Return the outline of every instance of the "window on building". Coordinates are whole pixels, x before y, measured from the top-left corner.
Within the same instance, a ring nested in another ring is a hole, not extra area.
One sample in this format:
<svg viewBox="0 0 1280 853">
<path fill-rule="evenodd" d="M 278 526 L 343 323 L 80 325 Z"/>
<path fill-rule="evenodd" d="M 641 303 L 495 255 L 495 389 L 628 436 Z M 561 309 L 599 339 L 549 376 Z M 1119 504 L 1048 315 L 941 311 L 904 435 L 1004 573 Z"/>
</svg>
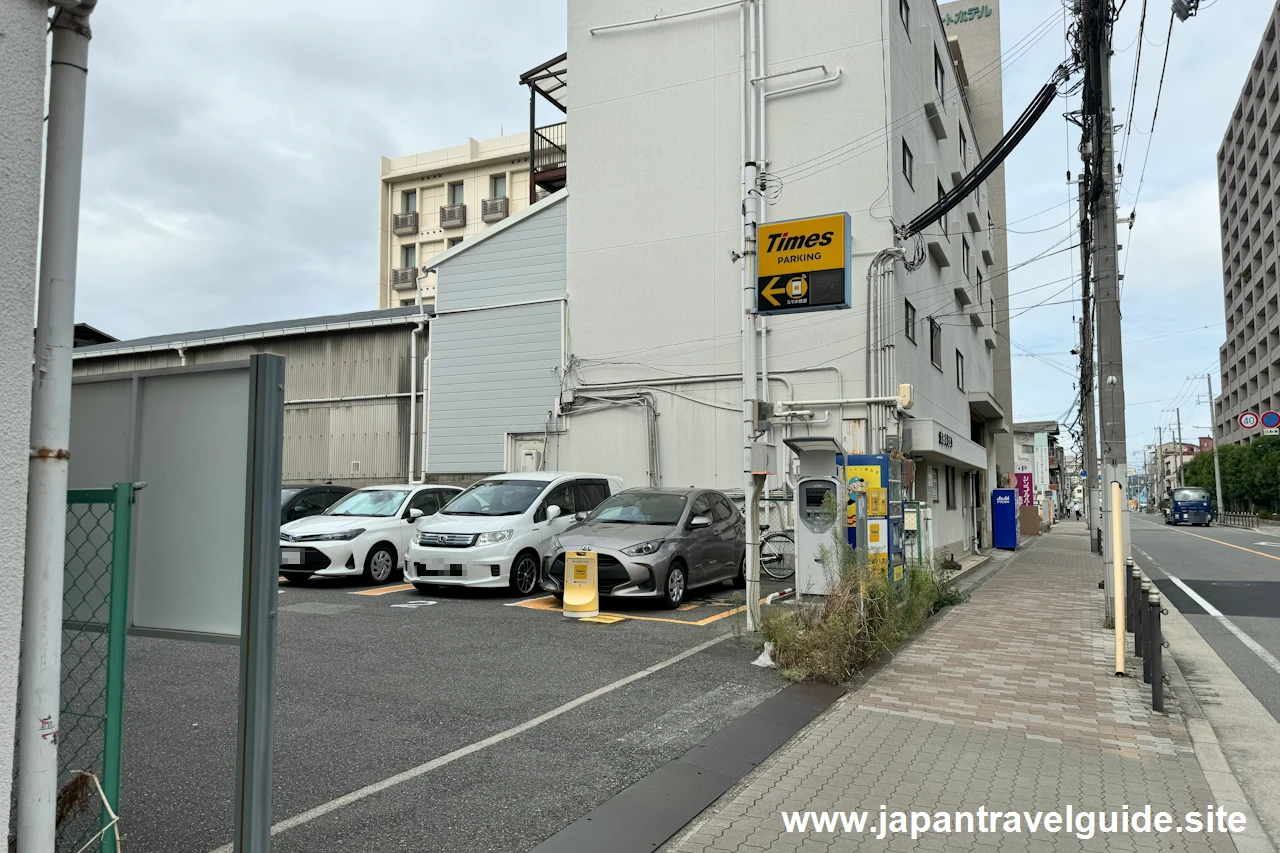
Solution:
<svg viewBox="0 0 1280 853">
<path fill-rule="evenodd" d="M 410 298 L 412 299 L 404 299 L 400 301 L 400 307 L 410 307 L 416 305 L 416 299 Z"/>
<path fill-rule="evenodd" d="M 1034 444 L 1022 444 L 1021 449 L 1024 454 L 1034 455 L 1035 449 Z"/>
<path fill-rule="evenodd" d="M 462 243 L 464 238 L 460 237 L 448 238 L 447 244 L 448 248 L 452 248 Z"/>
<path fill-rule="evenodd" d="M 980 267 L 975 268 L 976 282 L 976 300 L 979 304 L 984 300 L 983 285 L 983 275 Z"/>
<path fill-rule="evenodd" d="M 936 467 L 930 466 L 926 469 L 928 474 L 927 483 L 928 500 L 934 503 L 938 503 L 940 499 L 939 494 L 939 472 Z"/>
<path fill-rule="evenodd" d="M 401 254 L 402 268 L 407 269 L 412 268 L 416 266 L 416 244 L 409 244 L 401 246 Z"/>
<path fill-rule="evenodd" d="M 940 100 L 943 96 L 946 84 L 946 67 L 935 45 L 934 56 L 934 68 L 935 86 Z"/>
<path fill-rule="evenodd" d="M 913 155 L 904 137 L 902 141 L 902 172 L 909 185 L 913 187 L 914 159 Z"/>
<path fill-rule="evenodd" d="M 956 471 L 954 466 L 945 466 L 945 483 L 946 505 L 947 509 L 956 509 Z"/>
<path fill-rule="evenodd" d="M 491 198 L 502 198 L 507 196 L 507 176 L 504 174 L 491 176 Z"/>
<path fill-rule="evenodd" d="M 939 217 L 938 223 L 943 235 L 949 237 L 947 226 L 947 218 L 948 214 L 944 214 Z M 944 197 L 946 193 L 941 181 L 938 181 L 937 186 L 937 193 L 938 201 L 941 201 Z"/>
<path fill-rule="evenodd" d="M 462 182 L 448 184 L 448 203 L 451 205 L 459 205 L 464 204 L 464 183 Z"/>
<path fill-rule="evenodd" d="M 955 356 L 956 362 L 956 383 L 959 390 L 965 391 L 964 376 L 964 356 L 960 350 L 956 350 Z"/>
<path fill-rule="evenodd" d="M 960 161 L 962 165 L 967 167 L 967 140 L 965 132 L 962 126 L 959 129 L 959 147 Z"/>
<path fill-rule="evenodd" d="M 899 8 L 900 18 L 905 28 L 910 32 L 910 8 L 908 0 L 899 0 Z"/>
<path fill-rule="evenodd" d="M 931 317 L 929 323 L 930 345 L 930 358 L 933 365 L 940 370 L 942 369 L 941 353 L 942 343 L 942 329 L 940 324 Z"/>
<path fill-rule="evenodd" d="M 906 336 L 911 342 L 916 343 L 916 321 L 917 315 L 916 308 L 908 301 L 904 299 L 904 306 L 905 312 L 904 319 Z"/>
<path fill-rule="evenodd" d="M 417 212 L 417 190 L 402 191 L 402 213 Z"/>
<path fill-rule="evenodd" d="M 970 248 L 966 238 L 962 236 L 962 269 L 963 275 L 967 278 L 969 278 L 970 265 Z"/>
</svg>

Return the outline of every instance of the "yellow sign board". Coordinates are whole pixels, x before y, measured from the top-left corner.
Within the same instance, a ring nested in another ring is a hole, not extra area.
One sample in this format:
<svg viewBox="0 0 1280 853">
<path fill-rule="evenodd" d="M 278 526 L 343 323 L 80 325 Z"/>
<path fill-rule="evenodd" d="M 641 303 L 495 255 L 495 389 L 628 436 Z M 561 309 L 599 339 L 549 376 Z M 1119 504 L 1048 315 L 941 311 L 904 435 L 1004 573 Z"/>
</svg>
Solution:
<svg viewBox="0 0 1280 853">
<path fill-rule="evenodd" d="M 849 244 L 849 217 L 847 212 L 759 225 L 757 232 L 758 273 L 757 290 L 757 311 L 767 314 L 848 308 L 852 305 L 848 258 Z"/>
<path fill-rule="evenodd" d="M 598 558 L 595 552 L 586 551 L 582 552 L 570 551 L 565 554 L 565 568 L 562 611 L 564 616 L 569 617 L 586 618 L 599 616 L 598 569 Z"/>
</svg>

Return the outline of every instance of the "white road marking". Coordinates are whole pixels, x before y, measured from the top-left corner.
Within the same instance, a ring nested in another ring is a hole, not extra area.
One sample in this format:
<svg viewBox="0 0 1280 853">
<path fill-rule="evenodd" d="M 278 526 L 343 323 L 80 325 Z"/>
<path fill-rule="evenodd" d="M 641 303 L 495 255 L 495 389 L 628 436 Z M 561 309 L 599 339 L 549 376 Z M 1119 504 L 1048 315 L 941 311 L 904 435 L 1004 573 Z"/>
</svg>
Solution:
<svg viewBox="0 0 1280 853">
<path fill-rule="evenodd" d="M 1280 548 L 1280 542 L 1262 541 L 1253 543 L 1254 545 L 1267 547 Z"/>
<path fill-rule="evenodd" d="M 660 671 L 728 639 L 732 635 L 727 633 L 695 646 L 650 667 L 589 692 L 523 723 L 359 789 L 274 824 L 271 829 L 272 836 L 312 821 L 327 814 L 415 778 L 527 731 L 593 700 Z M 228 844 L 214 850 L 213 853 L 232 853 L 234 845 Z"/>
<path fill-rule="evenodd" d="M 420 600 L 403 603 L 393 604 L 390 607 L 405 608 L 414 608 L 430 606 L 439 603 L 434 600 Z"/>
<path fill-rule="evenodd" d="M 1142 549 L 1134 548 L 1140 553 L 1156 568 L 1200 606 L 1205 612 L 1221 624 L 1276 673 L 1280 675 L 1280 660 L 1247 634 L 1185 583 L 1162 568 Z"/>
</svg>

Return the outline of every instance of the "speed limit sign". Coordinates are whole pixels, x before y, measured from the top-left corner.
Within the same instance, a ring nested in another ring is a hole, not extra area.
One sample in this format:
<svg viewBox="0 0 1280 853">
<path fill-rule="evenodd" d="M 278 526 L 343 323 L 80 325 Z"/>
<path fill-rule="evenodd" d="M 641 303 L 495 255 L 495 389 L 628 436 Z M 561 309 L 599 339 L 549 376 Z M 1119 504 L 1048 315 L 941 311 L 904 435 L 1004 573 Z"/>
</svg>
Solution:
<svg viewBox="0 0 1280 853">
<path fill-rule="evenodd" d="M 1254 429 L 1259 425 L 1260 421 L 1259 415 L 1253 412 L 1246 411 L 1241 413 L 1238 417 L 1238 422 L 1241 428 L 1246 429 Z"/>
</svg>

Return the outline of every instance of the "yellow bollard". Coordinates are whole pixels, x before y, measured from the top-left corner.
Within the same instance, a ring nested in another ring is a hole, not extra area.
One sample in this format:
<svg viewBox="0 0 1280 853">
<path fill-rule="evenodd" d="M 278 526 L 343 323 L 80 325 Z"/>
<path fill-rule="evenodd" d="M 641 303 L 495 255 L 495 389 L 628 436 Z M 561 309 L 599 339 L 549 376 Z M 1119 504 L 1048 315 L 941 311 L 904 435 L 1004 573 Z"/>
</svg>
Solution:
<svg viewBox="0 0 1280 853">
<path fill-rule="evenodd" d="M 1117 676 L 1125 674 L 1125 615 L 1124 598 L 1126 589 L 1125 582 L 1125 566 L 1123 552 L 1123 519 L 1120 508 L 1124 499 L 1121 484 L 1114 480 L 1111 484 L 1112 493 L 1111 502 L 1112 511 L 1110 515 L 1112 543 L 1112 583 L 1114 607 L 1115 647 L 1115 671 Z"/>
<path fill-rule="evenodd" d="M 586 618 L 599 616 L 598 566 L 597 553 L 586 551 L 584 552 L 566 552 L 565 559 L 564 592 L 563 597 L 563 615 L 572 618 Z"/>
</svg>

